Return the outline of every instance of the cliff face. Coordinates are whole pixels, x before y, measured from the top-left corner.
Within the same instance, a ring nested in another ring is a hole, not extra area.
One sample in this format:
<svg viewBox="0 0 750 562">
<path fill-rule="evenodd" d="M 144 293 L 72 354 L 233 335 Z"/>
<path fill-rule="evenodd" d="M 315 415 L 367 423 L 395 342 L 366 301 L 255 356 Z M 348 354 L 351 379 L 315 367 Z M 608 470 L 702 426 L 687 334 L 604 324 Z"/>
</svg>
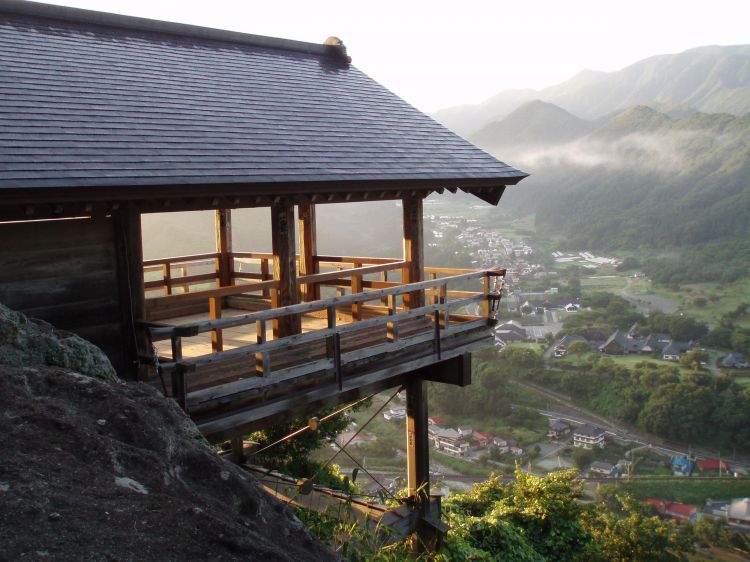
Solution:
<svg viewBox="0 0 750 562">
<path fill-rule="evenodd" d="M 219 458 L 176 404 L 145 384 L 125 384 L 117 380 L 103 353 L 89 343 L 44 324 L 32 322 L 0 305 L 0 544 L 0 560 L 32 559 L 37 560 L 336 560 L 335 556 L 325 549 L 285 507 L 265 494 L 254 480 L 242 470 Z"/>
</svg>

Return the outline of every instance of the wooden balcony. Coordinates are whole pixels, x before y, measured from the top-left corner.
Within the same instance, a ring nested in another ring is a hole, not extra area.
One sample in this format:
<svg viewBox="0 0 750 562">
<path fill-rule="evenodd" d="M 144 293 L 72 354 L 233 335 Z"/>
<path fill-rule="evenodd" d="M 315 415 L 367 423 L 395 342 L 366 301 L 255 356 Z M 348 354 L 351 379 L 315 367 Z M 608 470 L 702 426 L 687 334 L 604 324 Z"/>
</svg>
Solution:
<svg viewBox="0 0 750 562">
<path fill-rule="evenodd" d="M 405 383 L 416 372 L 425 379 L 463 385 L 469 383 L 468 351 L 491 342 L 491 279 L 504 275 L 504 271 L 481 271 L 445 268 L 424 268 L 425 281 L 404 284 L 406 261 L 383 258 L 315 256 L 317 273 L 298 277 L 300 303 L 276 308 L 278 282 L 270 279 L 270 254 L 233 252 L 231 285 L 218 287 L 221 255 L 216 253 L 144 261 L 147 321 L 146 330 L 151 341 L 165 349 L 159 353 L 160 370 L 166 387 L 191 415 L 203 433 L 212 441 L 232 438 L 294 416 L 316 412 L 325 407 Z M 282 325 L 298 327 L 291 334 L 278 329 Z"/>
</svg>

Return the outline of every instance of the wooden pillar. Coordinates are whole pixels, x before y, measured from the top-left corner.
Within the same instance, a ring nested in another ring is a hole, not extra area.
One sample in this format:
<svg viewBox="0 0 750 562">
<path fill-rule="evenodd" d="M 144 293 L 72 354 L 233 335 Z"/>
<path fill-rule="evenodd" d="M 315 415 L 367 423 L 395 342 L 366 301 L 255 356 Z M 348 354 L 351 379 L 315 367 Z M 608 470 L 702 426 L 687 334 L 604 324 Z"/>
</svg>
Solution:
<svg viewBox="0 0 750 562">
<path fill-rule="evenodd" d="M 126 203 L 113 213 L 117 256 L 122 343 L 123 352 L 125 359 L 124 372 L 120 373 L 124 378 L 132 380 L 146 380 L 149 374 L 145 367 L 141 368 L 139 357 L 150 357 L 152 353 L 145 332 L 137 329 L 135 323 L 140 320 L 145 320 L 145 296 L 143 266 L 143 246 L 140 213 L 134 203 Z"/>
<path fill-rule="evenodd" d="M 413 283 L 422 281 L 424 273 L 424 247 L 423 224 L 423 199 L 419 197 L 407 197 L 402 199 L 403 215 L 403 260 L 409 263 L 404 269 L 404 283 Z M 424 291 L 418 291 L 404 295 L 404 308 L 418 308 L 424 305 Z"/>
<path fill-rule="evenodd" d="M 232 242 L 231 209 L 218 209 L 215 211 L 216 251 L 219 254 L 216 261 L 217 286 L 227 286 L 232 285 L 234 264 L 232 254 Z"/>
<path fill-rule="evenodd" d="M 279 287 L 272 291 L 272 307 L 276 308 L 291 305 L 298 303 L 298 293 L 296 269 L 296 257 L 294 219 L 294 207 L 290 201 L 283 199 L 271 206 L 272 245 L 273 257 L 273 279 L 279 281 Z M 273 325 L 274 338 L 277 338 L 299 333 L 301 329 L 299 316 L 288 316 L 274 320 Z"/>
<path fill-rule="evenodd" d="M 429 451 L 427 395 L 426 383 L 419 377 L 414 376 L 406 385 L 407 401 L 406 413 L 407 467 L 407 484 L 409 496 L 415 497 L 418 514 L 418 521 L 415 540 L 413 544 L 414 550 L 418 552 L 424 551 L 431 545 L 435 544 L 435 530 L 423 521 L 429 509 L 430 484 L 429 479 Z"/>
<path fill-rule="evenodd" d="M 300 259 L 299 264 L 300 272 L 300 276 L 315 274 L 319 272 L 319 268 L 315 259 L 317 255 L 316 214 L 315 204 L 303 204 L 298 206 L 299 224 L 299 247 Z M 311 286 L 306 284 L 303 291 L 302 300 L 308 302 L 320 299 L 320 289 L 316 283 Z"/>
</svg>

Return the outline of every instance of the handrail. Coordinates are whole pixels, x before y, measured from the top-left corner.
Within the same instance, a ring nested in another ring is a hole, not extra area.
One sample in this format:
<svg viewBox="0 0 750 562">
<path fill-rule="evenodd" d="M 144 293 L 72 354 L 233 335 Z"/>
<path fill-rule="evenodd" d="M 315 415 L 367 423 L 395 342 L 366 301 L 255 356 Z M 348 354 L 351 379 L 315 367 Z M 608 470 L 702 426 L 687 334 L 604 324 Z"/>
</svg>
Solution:
<svg viewBox="0 0 750 562">
<path fill-rule="evenodd" d="M 339 390 L 343 390 L 344 378 L 342 363 L 341 335 L 382 326 L 386 327 L 389 345 L 398 339 L 398 330 L 396 322 L 410 318 L 432 316 L 434 326 L 432 335 L 426 341 L 432 340 L 432 353 L 440 361 L 443 332 L 453 333 L 467 328 L 449 327 L 450 310 L 483 301 L 488 322 L 490 318 L 488 303 L 492 297 L 489 292 L 489 278 L 505 275 L 505 270 L 485 270 L 398 286 L 282 307 L 224 319 L 220 318 L 188 325 L 165 327 L 147 327 L 152 340 L 171 339 L 172 361 L 162 367 L 171 371 L 172 395 L 187 412 L 188 406 L 187 373 L 203 366 L 255 356 L 256 373 L 265 378 L 271 375 L 270 353 L 275 350 L 312 342 L 325 342 L 326 352 L 325 369 L 332 369 Z M 181 338 L 211 331 L 215 334 L 222 329 L 256 323 L 258 343 L 245 345 L 222 353 L 212 353 L 193 358 L 183 359 Z M 266 341 L 266 321 L 315 310 L 326 310 L 328 328 L 284 336 Z M 388 296 L 388 315 L 340 325 L 336 323 L 336 307 L 384 298 Z M 395 296 L 433 288 L 438 302 L 399 312 L 396 306 Z M 463 299 L 449 301 L 447 287 L 449 282 L 459 282 L 483 278 L 484 291 Z M 405 349 L 408 339 L 397 348 Z M 238 288 L 226 287 L 212 292 Z M 485 318 L 476 318 L 477 322 L 484 322 Z M 474 326 L 470 321 L 466 326 Z M 188 295 L 175 295 L 182 298 Z M 266 283 L 257 283 L 256 287 Z"/>
<path fill-rule="evenodd" d="M 389 262 L 397 261 L 397 258 L 360 257 L 343 256 L 315 255 L 314 260 L 318 263 L 357 263 L 380 264 L 391 263 Z"/>
<path fill-rule="evenodd" d="M 213 252 L 215 253 L 208 253 L 162 258 L 146 260 L 143 261 L 143 266 L 145 267 L 157 265 L 181 263 L 186 262 L 190 262 L 202 260 L 212 260 L 219 256 L 219 253 Z"/>
<path fill-rule="evenodd" d="M 193 302 L 213 298 L 232 296 L 268 289 L 277 289 L 279 285 L 279 280 L 270 280 L 257 283 L 253 283 L 234 285 L 196 292 L 165 296 L 161 297 L 161 302 L 176 303 Z"/>
<path fill-rule="evenodd" d="M 273 253 L 253 252 L 232 252 L 232 256 L 235 258 L 258 259 L 273 259 Z"/>
<path fill-rule="evenodd" d="M 262 320 L 266 321 L 287 316 L 300 314 L 374 300 L 440 286 L 448 283 L 504 275 L 504 270 L 483 270 L 459 275 L 369 291 L 303 303 L 231 317 L 172 327 L 156 328 L 151 331 L 153 337 L 168 338 L 173 334 L 186 335 L 195 335 L 218 329 L 223 329 L 245 325 Z M 176 295 L 170 298 L 184 297 L 186 295 Z M 194 297 L 201 293 L 194 293 L 189 295 Z M 217 289 L 211 292 L 223 290 Z"/>
<path fill-rule="evenodd" d="M 312 274 L 299 277 L 298 282 L 302 284 L 318 283 L 340 279 L 343 275 L 344 277 L 353 276 L 360 276 L 403 268 L 407 266 L 409 262 L 403 261 L 390 261 L 383 264 L 343 269 L 331 272 Z"/>
<path fill-rule="evenodd" d="M 440 312 L 446 313 L 453 308 L 459 308 L 485 299 L 484 295 L 475 295 L 477 296 L 466 299 L 421 307 L 397 313 L 393 315 L 368 319 L 360 322 L 341 325 L 331 328 L 324 328 L 301 334 L 295 334 L 261 343 L 249 344 L 217 354 L 207 354 L 192 358 L 184 358 L 176 364 L 189 370 L 214 363 L 285 348 L 326 338 L 336 334 L 345 334 L 383 325 L 384 326 L 395 321 Z M 155 331 L 162 328 L 154 328 Z"/>
</svg>

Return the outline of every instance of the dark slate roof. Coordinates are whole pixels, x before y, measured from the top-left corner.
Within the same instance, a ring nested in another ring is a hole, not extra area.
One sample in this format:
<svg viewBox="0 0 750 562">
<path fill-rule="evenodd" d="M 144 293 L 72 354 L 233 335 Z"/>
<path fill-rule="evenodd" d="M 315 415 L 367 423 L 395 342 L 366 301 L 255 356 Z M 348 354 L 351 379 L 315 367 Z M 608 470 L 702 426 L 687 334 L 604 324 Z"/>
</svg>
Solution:
<svg viewBox="0 0 750 562">
<path fill-rule="evenodd" d="M 575 429 L 574 433 L 585 436 L 594 437 L 598 437 L 604 435 L 605 431 L 601 428 L 593 426 L 589 424 L 585 424 Z"/>
<path fill-rule="evenodd" d="M 0 188 L 246 184 L 295 184 L 302 182 L 415 181 L 415 187 L 503 186 L 516 183 L 526 175 L 477 148 L 429 118 L 351 65 L 338 48 L 30 3 L 0 0 Z"/>
</svg>

